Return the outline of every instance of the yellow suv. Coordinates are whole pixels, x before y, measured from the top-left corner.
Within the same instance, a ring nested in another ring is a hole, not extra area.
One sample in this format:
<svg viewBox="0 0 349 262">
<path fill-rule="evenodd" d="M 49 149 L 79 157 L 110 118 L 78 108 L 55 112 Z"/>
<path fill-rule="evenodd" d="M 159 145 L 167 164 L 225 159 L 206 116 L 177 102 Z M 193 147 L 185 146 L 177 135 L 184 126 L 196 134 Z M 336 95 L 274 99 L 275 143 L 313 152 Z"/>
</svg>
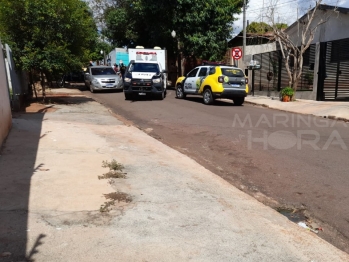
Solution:
<svg viewBox="0 0 349 262">
<path fill-rule="evenodd" d="M 190 71 L 186 76 L 180 77 L 177 79 L 175 87 L 176 89 L 176 97 L 179 99 L 184 99 L 188 95 L 199 95 L 203 96 L 203 102 L 208 105 L 213 103 L 216 98 L 225 98 L 232 99 L 235 105 L 242 105 L 248 92 L 248 80 L 242 70 L 242 69 L 236 67 L 223 65 L 202 65 L 204 66 L 199 66 Z"/>
</svg>

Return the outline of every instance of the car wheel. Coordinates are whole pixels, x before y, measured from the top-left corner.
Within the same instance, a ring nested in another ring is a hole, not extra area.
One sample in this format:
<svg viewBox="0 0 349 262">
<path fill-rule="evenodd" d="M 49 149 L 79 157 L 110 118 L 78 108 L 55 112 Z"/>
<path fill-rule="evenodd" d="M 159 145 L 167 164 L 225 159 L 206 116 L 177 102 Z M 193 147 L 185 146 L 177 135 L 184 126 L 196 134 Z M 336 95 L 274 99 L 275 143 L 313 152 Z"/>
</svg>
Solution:
<svg viewBox="0 0 349 262">
<path fill-rule="evenodd" d="M 244 97 L 240 98 L 235 98 L 233 99 L 234 105 L 241 106 L 244 102 Z"/>
<path fill-rule="evenodd" d="M 163 100 L 165 97 L 165 91 L 163 91 L 159 96 L 158 94 L 158 98 L 159 100 Z"/>
<path fill-rule="evenodd" d="M 176 97 L 179 99 L 184 99 L 186 96 L 186 94 L 185 94 L 182 86 L 180 85 L 178 85 L 176 89 Z"/>
<path fill-rule="evenodd" d="M 208 105 L 212 104 L 214 100 L 213 95 L 210 88 L 206 88 L 203 93 L 203 100 L 204 104 Z"/>
<path fill-rule="evenodd" d="M 125 100 L 131 100 L 132 98 L 132 94 L 126 93 L 124 93 L 125 97 Z"/>
</svg>

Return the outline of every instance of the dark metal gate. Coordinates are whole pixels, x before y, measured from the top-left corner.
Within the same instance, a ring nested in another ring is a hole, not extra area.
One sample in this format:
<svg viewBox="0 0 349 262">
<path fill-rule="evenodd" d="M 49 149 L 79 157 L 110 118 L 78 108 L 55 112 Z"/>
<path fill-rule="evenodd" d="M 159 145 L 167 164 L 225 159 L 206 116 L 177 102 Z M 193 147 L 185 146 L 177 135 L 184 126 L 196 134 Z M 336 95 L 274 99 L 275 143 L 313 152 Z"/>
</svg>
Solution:
<svg viewBox="0 0 349 262">
<path fill-rule="evenodd" d="M 279 85 L 280 87 L 279 80 L 280 60 L 280 56 L 279 51 L 274 51 L 272 52 L 264 53 L 253 55 L 253 59 L 259 61 L 262 69 L 258 70 L 253 70 L 253 77 L 252 83 L 254 91 L 280 91 Z M 267 78 L 267 73 L 270 72 L 273 74 L 273 79 L 269 82 Z"/>
<path fill-rule="evenodd" d="M 318 95 L 317 100 L 349 100 L 349 39 L 342 39 L 338 40 L 324 43 L 320 43 L 320 59 L 318 85 Z"/>
</svg>

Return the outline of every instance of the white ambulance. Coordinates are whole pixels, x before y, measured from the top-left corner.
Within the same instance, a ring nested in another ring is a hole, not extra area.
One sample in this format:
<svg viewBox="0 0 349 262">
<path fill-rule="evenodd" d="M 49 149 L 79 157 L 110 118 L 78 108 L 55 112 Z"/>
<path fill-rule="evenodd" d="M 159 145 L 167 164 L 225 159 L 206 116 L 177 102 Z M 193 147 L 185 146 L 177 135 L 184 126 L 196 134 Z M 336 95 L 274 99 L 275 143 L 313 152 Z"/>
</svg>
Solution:
<svg viewBox="0 0 349 262">
<path fill-rule="evenodd" d="M 126 70 L 124 78 L 124 89 L 125 99 L 128 100 L 133 99 L 137 95 L 151 95 L 163 100 L 166 95 L 167 78 L 166 61 L 166 50 L 160 49 L 159 47 L 155 47 L 152 49 L 146 49 L 142 47 L 137 47 L 128 49 L 129 57 L 129 63 Z"/>
</svg>

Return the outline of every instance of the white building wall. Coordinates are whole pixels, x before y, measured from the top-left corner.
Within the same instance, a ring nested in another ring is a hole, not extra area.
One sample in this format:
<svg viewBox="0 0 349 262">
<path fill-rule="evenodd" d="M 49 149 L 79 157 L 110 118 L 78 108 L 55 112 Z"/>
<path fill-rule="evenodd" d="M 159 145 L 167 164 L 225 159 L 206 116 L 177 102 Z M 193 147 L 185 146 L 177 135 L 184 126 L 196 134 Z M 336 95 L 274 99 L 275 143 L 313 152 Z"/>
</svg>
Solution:
<svg viewBox="0 0 349 262">
<path fill-rule="evenodd" d="M 242 59 L 236 60 L 232 59 L 232 65 L 235 65 L 243 70 L 246 69 L 253 57 L 253 55 L 263 53 L 271 52 L 276 50 L 276 43 L 271 43 L 267 44 L 246 46 L 245 55 Z M 252 78 L 252 74 L 248 73 L 248 80 L 250 84 L 249 87 L 251 89 Z M 252 72 L 251 70 L 248 71 Z"/>
<path fill-rule="evenodd" d="M 319 42 L 327 42 L 342 39 L 349 38 L 349 32 L 348 28 L 349 24 L 349 15 L 347 14 L 336 12 L 332 10 L 318 10 L 310 27 L 313 28 L 322 20 L 327 22 L 322 24 L 317 28 L 312 44 Z M 302 31 L 300 26 L 298 30 L 298 24 L 296 23 L 286 30 L 286 31 L 290 36 L 293 41 L 299 45 L 300 45 L 301 41 L 301 35 Z"/>
<path fill-rule="evenodd" d="M 276 50 L 276 43 L 271 43 L 267 44 L 257 45 L 250 46 L 246 46 L 245 55 L 242 59 L 236 60 L 233 59 L 231 55 L 231 64 L 234 65 L 235 65 L 240 68 L 246 68 L 249 64 L 254 54 L 258 54 L 262 53 L 271 52 Z M 240 48 L 242 49 L 241 45 Z"/>
</svg>

